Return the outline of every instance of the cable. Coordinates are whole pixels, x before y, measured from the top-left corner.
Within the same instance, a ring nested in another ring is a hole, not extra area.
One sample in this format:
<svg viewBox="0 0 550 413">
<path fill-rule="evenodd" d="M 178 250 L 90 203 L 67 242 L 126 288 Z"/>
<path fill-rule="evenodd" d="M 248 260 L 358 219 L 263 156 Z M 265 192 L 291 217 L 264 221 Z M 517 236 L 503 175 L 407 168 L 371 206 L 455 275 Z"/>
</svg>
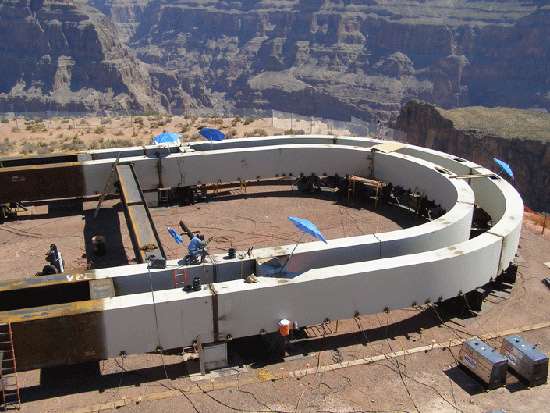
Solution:
<svg viewBox="0 0 550 413">
<path fill-rule="evenodd" d="M 397 372 L 408 396 L 412 403 L 416 411 L 420 413 L 420 410 L 416 404 L 408 387 L 405 381 L 403 373 L 401 370 L 401 367 L 397 358 L 395 361 L 388 357 L 387 353 L 384 353 L 385 358 L 391 362 L 395 362 L 397 368 Z M 386 329 L 385 328 L 386 334 L 385 340 L 392 353 L 394 353 L 394 351 L 389 340 L 389 311 L 387 314 Z"/>
<path fill-rule="evenodd" d="M 124 376 L 124 374 L 126 371 L 126 369 L 124 367 L 124 361 L 125 357 L 122 353 L 121 355 L 121 362 L 119 363 L 115 356 L 115 359 L 114 357 L 115 364 L 119 367 L 121 371 L 121 375 L 117 388 L 115 396 L 118 396 L 120 392 L 120 388 L 121 388 Z"/>
<path fill-rule="evenodd" d="M 169 390 L 174 390 L 180 392 L 189 402 L 195 411 L 195 412 L 199 413 L 200 411 L 198 409 L 183 390 L 177 387 L 173 387 L 161 382 L 159 385 Z M 115 357 L 115 362 L 122 371 L 123 373 L 127 373 L 134 374 L 140 377 L 142 376 L 138 373 L 133 371 L 131 372 L 126 369 L 122 363 L 121 365 Z M 170 381 L 167 371 L 162 352 L 158 352 L 161 354 L 161 360 L 163 367 L 166 379 Z M 124 360 L 124 357 L 121 358 Z M 121 380 L 122 383 L 122 377 Z"/>
<path fill-rule="evenodd" d="M 422 382 L 402 372 L 400 368 L 399 361 L 395 360 L 396 365 L 398 369 L 397 373 L 413 381 L 418 384 L 422 385 L 431 389 L 443 400 L 459 412 L 463 411 L 457 407 L 453 389 L 451 383 L 451 393 L 455 404 L 452 403 L 443 396 L 439 390 L 432 386 L 428 384 Z M 437 312 L 434 308 L 434 310 L 438 316 L 442 324 L 453 331 L 451 327 L 446 325 L 441 318 Z M 386 336 L 386 340 L 391 351 L 394 352 L 388 339 L 389 335 L 387 330 Z M 448 349 L 455 362 L 458 363 L 457 359 L 449 346 Z M 389 315 L 388 317 L 388 321 L 386 325 L 387 329 L 389 328 Z M 394 371 L 390 366 L 384 366 Z M 462 339 L 461 337 L 457 335 L 458 339 Z M 388 359 L 387 355 L 385 353 L 384 356 Z M 405 366 L 407 364 L 403 363 Z M 411 397 L 412 402 L 414 402 Z M 431 304 L 430 307 L 433 307 Z"/>
<path fill-rule="evenodd" d="M 156 306 L 155 296 L 153 286 L 152 277 L 150 269 L 150 262 L 148 262 L 147 265 L 147 271 L 149 280 L 149 284 L 152 297 L 154 314 L 155 318 L 155 327 L 157 335 L 157 342 L 158 348 L 162 348 L 161 343 L 159 327 L 158 316 Z"/>
<path fill-rule="evenodd" d="M 457 333 L 460 333 L 470 337 L 474 336 L 475 335 L 470 332 L 466 330 L 465 330 L 450 326 L 447 323 L 442 317 L 434 304 L 428 304 L 428 306 L 434 313 L 442 325 L 452 331 L 458 339 L 462 339 L 465 338 L 461 336 Z"/>
</svg>

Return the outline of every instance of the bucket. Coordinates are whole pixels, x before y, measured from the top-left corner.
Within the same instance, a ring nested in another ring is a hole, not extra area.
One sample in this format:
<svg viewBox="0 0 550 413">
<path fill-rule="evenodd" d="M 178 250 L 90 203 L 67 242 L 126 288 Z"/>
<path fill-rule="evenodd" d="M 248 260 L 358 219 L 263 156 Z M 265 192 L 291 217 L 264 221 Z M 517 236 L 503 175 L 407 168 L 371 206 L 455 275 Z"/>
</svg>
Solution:
<svg viewBox="0 0 550 413">
<path fill-rule="evenodd" d="M 99 256 L 104 256 L 106 253 L 106 246 L 105 237 L 100 235 L 96 235 L 91 238 L 92 246 L 92 248 L 94 255 Z"/>
<path fill-rule="evenodd" d="M 279 329 L 279 333 L 284 337 L 288 336 L 290 333 L 290 321 L 286 319 L 283 319 L 278 322 Z"/>
</svg>

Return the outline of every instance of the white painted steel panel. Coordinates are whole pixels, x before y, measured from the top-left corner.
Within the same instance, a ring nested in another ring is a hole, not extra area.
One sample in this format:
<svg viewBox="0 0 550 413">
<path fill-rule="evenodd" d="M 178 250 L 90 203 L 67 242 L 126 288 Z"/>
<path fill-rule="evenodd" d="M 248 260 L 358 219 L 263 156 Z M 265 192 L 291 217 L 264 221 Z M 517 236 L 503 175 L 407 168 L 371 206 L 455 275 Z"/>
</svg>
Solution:
<svg viewBox="0 0 550 413">
<path fill-rule="evenodd" d="M 356 312 L 363 314 L 382 312 L 385 308 L 395 309 L 411 306 L 414 302 L 421 303 L 454 297 L 461 291 L 466 292 L 484 284 L 496 276 L 500 252 L 501 238 L 488 234 L 484 234 L 471 241 L 464 242 L 451 248 L 381 260 L 315 269 L 291 279 L 261 277 L 257 284 L 247 284 L 241 281 L 233 281 L 220 285 L 218 289 L 219 321 L 220 334 L 231 334 L 234 338 L 258 334 L 261 329 L 276 331 L 278 320 L 285 318 L 296 322 L 300 325 L 320 324 L 324 319 L 351 319 Z"/>
<path fill-rule="evenodd" d="M 154 291 L 154 301 L 152 292 L 135 295 L 130 295 L 105 299 L 105 308 L 102 313 L 106 344 L 109 357 L 118 357 L 121 351 L 131 354 L 143 353 L 155 350 L 159 345 L 165 349 L 191 345 L 199 337 L 204 342 L 215 342 L 212 327 L 212 304 L 210 291 L 206 289 L 195 292 L 184 292 L 180 288 L 167 291 Z"/>
<path fill-rule="evenodd" d="M 230 150 L 203 152 L 196 152 L 183 155 L 172 155 L 163 162 L 163 182 L 168 182 L 170 186 L 193 185 L 199 183 L 232 182 L 240 180 L 254 180 L 258 177 L 265 178 L 293 174 L 294 176 L 315 174 L 320 175 L 325 173 L 331 175 L 338 174 L 342 175 L 351 174 L 364 176 L 368 173 L 369 159 L 369 150 L 354 150 L 349 147 L 330 146 L 331 150 L 327 151 L 328 146 L 316 145 L 286 145 L 278 147 L 274 146 L 269 147 L 241 149 L 237 152 Z M 173 160 L 183 156 L 183 161 L 178 162 Z"/>
<path fill-rule="evenodd" d="M 374 156 L 374 171 L 377 178 L 427 194 L 450 212 L 438 220 L 406 230 L 329 241 L 329 246 L 319 242 L 301 244 L 287 270 L 298 273 L 292 278 L 261 277 L 258 284 L 246 284 L 240 279 L 232 279 L 241 262 L 232 260 L 217 267 L 228 269 L 223 274 L 223 282 L 217 282 L 220 336 L 230 334 L 235 337 L 257 334 L 262 330 L 275 331 L 277 321 L 285 317 L 302 325 L 321 323 L 326 318 L 351 318 L 356 313 L 375 313 L 387 308 L 399 308 L 430 300 L 446 299 L 481 286 L 496 276 L 509 265 L 517 249 L 521 227 L 523 204 L 516 190 L 504 180 L 487 178 L 457 180 L 436 169 L 432 162 L 449 170 L 453 174 L 485 174 L 491 172 L 470 162 L 457 160 L 451 155 L 408 145 L 389 155 L 377 151 Z M 234 141 L 196 146 L 206 151 L 173 154 L 162 159 L 162 180 L 165 186 L 188 185 L 201 182 L 231 181 L 286 174 L 368 174 L 369 161 L 369 147 L 380 142 L 374 139 L 314 136 L 310 138 L 288 137 Z M 209 290 L 189 293 L 176 289 L 155 292 L 156 318 L 151 293 L 144 292 L 148 281 L 141 266 L 128 266 L 121 268 L 96 271 L 96 276 L 112 276 L 119 292 L 138 294 L 106 299 L 105 329 L 111 356 L 121 351 L 136 352 L 152 351 L 159 343 L 165 348 L 190 345 L 198 334 L 203 342 L 213 341 L 212 302 Z M 110 161 L 85 162 L 86 184 L 89 191 L 101 191 L 110 170 Z M 492 216 L 494 225 L 489 232 L 468 241 L 469 229 L 474 201 Z M 146 190 L 158 187 L 157 160 L 141 156 L 128 160 L 136 163 L 136 170 Z M 258 257 L 285 256 L 293 246 L 259 249 L 252 258 L 245 260 L 247 272 L 252 270 L 251 261 Z M 153 289 L 170 288 L 171 269 L 153 271 Z M 211 273 L 209 280 L 214 280 L 213 266 L 209 264 L 200 269 Z M 219 165 L 218 171 L 208 165 Z M 157 331 L 155 319 L 160 319 Z"/>
<path fill-rule="evenodd" d="M 447 214 L 435 220 L 422 225 L 402 230 L 376 234 L 377 238 L 381 241 L 381 257 L 385 258 L 408 254 L 434 250 L 459 243 L 468 240 L 470 236 L 470 231 L 473 213 L 473 206 L 469 204 L 458 203 Z"/>
<path fill-rule="evenodd" d="M 449 210 L 454 206 L 458 199 L 457 190 L 453 185 L 449 185 L 449 177 L 436 170 L 433 164 L 422 160 L 399 154 L 374 152 L 374 176 L 378 179 L 398 185 L 411 190 L 425 194 L 429 194 L 431 199 L 442 206 L 444 209 Z"/>
<path fill-rule="evenodd" d="M 473 168 L 477 167 L 478 165 L 458 157 L 438 151 L 436 151 L 426 148 L 422 148 L 411 145 L 405 145 L 405 147 L 397 150 L 396 152 L 428 161 L 440 166 L 458 175 L 462 176 L 471 174 Z"/>
<path fill-rule="evenodd" d="M 254 137 L 237 139 L 233 139 L 216 142 L 195 142 L 189 143 L 189 147 L 196 151 L 208 151 L 226 149 L 235 149 L 244 148 L 263 147 L 275 145 L 303 144 L 334 144 L 335 136 L 325 135 L 310 135 L 304 136 L 284 135 L 282 136 L 260 137 Z"/>
</svg>

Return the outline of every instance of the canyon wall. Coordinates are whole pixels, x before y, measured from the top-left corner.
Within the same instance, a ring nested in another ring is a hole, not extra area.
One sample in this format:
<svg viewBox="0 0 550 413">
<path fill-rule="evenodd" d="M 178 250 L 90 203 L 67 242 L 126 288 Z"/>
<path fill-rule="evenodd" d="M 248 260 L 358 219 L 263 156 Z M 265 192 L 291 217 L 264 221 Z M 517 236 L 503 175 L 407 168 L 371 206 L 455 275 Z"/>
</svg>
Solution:
<svg viewBox="0 0 550 413">
<path fill-rule="evenodd" d="M 500 159 L 510 164 L 516 179 L 510 181 L 520 192 L 526 205 L 534 210 L 550 212 L 550 114 L 500 108 L 487 108 L 477 107 L 449 110 L 443 110 L 427 103 L 412 100 L 404 106 L 397 119 L 394 126 L 405 133 L 407 142 L 413 144 L 447 152 L 476 162 L 506 177 L 498 168 L 493 159 Z"/>
<path fill-rule="evenodd" d="M 0 70 L 4 77 L 0 82 L 1 110 L 25 106 L 26 110 L 52 106 L 77 109 L 103 107 L 156 107 L 176 114 L 194 108 L 211 108 L 222 113 L 247 109 L 275 109 L 341 119 L 354 116 L 368 120 L 393 118 L 408 99 L 420 99 L 447 108 L 475 105 L 550 109 L 550 0 L 506 0 L 494 1 L 466 0 L 412 0 L 405 3 L 397 0 L 68 0 L 5 0 L 0 3 L 0 51 L 5 58 Z"/>
<path fill-rule="evenodd" d="M 168 97 L 173 111 L 178 111 L 182 105 L 210 106 L 221 109 L 242 108 L 275 109 L 342 119 L 354 116 L 369 120 L 377 118 L 387 119 L 396 114 L 404 103 L 414 97 L 447 108 L 472 105 L 550 108 L 550 41 L 550 1 L 484 1 L 458 0 L 451 3 L 439 0 L 403 1 L 305 0 L 266 1 L 170 0 L 94 0 L 109 11 L 115 23 L 127 29 L 130 20 L 134 22 L 128 44 L 143 61 L 151 65 L 159 88 Z"/>
<path fill-rule="evenodd" d="M 111 20 L 94 8 L 83 3 L 68 1 L 27 0 L 4 0 L 0 4 L 0 111 L 32 112 L 37 111 L 96 111 L 104 109 L 124 110 L 162 110 L 161 95 L 153 89 L 148 69 L 119 39 L 117 30 Z"/>
</svg>

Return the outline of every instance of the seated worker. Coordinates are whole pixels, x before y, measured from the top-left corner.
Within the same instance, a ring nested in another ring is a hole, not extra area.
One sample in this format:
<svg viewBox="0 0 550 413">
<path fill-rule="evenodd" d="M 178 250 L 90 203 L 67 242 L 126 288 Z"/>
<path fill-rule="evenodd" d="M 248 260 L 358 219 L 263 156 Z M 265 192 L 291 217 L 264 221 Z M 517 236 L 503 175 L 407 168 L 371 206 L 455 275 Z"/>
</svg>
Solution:
<svg viewBox="0 0 550 413">
<path fill-rule="evenodd" d="M 206 254 L 206 243 L 202 234 L 195 234 L 191 240 L 189 244 L 188 249 L 189 254 L 188 256 L 192 264 L 193 263 L 202 263 Z"/>
<path fill-rule="evenodd" d="M 61 253 L 55 244 L 51 244 L 49 250 L 46 254 L 46 259 L 49 263 L 55 267 L 57 273 L 63 273 L 64 271 L 64 262 Z"/>
<path fill-rule="evenodd" d="M 44 276 L 51 275 L 64 272 L 64 262 L 61 253 L 55 244 L 51 244 L 50 248 L 46 254 L 45 260 L 50 264 L 45 265 L 41 272 L 36 273 L 37 276 Z"/>
</svg>

